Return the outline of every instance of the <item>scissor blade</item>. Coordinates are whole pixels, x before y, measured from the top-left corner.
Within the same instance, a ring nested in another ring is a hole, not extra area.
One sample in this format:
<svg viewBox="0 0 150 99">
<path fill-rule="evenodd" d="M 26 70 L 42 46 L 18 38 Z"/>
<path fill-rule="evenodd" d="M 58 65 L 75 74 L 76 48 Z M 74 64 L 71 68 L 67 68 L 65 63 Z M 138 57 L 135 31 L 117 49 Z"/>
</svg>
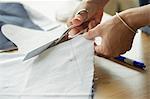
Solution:
<svg viewBox="0 0 150 99">
<path fill-rule="evenodd" d="M 68 33 L 71 29 L 72 28 L 68 28 L 62 35 L 60 38 L 55 40 L 40 47 L 35 49 L 27 54 L 23 60 L 24 61 L 36 56 L 40 54 L 47 49 L 52 47 L 58 44 L 59 44 L 59 43 Z"/>
<path fill-rule="evenodd" d="M 58 40 L 55 41 L 56 46 L 58 44 L 59 44 L 62 39 L 64 39 L 65 36 L 68 35 L 69 31 L 74 27 L 69 27 Z"/>
<path fill-rule="evenodd" d="M 60 43 L 62 40 L 63 39 L 67 36 L 65 35 L 68 35 L 69 31 L 73 28 L 75 28 L 73 26 L 68 28 L 67 28 L 65 32 L 63 32 L 63 33 L 59 38 L 55 40 L 40 47 L 35 49 L 27 54 L 23 60 L 24 61 L 36 56 L 40 54 L 47 49 L 52 47 Z"/>
<path fill-rule="evenodd" d="M 28 53 L 23 60 L 24 61 L 36 56 L 43 52 L 48 48 L 50 47 L 48 46 L 54 45 L 54 43 L 53 45 L 54 41 L 51 42 L 46 44 Z"/>
</svg>

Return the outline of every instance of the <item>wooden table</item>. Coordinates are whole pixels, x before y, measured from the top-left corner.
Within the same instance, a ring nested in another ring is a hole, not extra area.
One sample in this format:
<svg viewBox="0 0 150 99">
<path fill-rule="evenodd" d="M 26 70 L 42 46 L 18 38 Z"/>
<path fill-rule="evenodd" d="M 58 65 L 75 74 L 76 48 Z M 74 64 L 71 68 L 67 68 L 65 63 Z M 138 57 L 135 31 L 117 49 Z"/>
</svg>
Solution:
<svg viewBox="0 0 150 99">
<path fill-rule="evenodd" d="M 141 70 L 135 70 L 109 60 L 95 56 L 96 77 L 94 78 L 98 79 L 95 81 L 96 88 L 94 89 L 96 90 L 95 99 L 150 99 L 150 68 L 150 34 L 149 36 L 143 33 L 137 33 L 135 37 L 132 49 L 124 55 L 126 56 L 133 59 L 137 60 L 142 61 L 146 64 L 147 68 L 147 71 L 145 72 Z"/>
<path fill-rule="evenodd" d="M 150 84 L 149 86 L 150 80 L 150 72 L 148 71 L 144 72 L 135 70 L 116 63 L 106 59 L 95 56 L 96 78 L 98 78 L 95 83 L 96 87 L 96 91 L 95 96 L 96 99 L 148 99 L 149 96 L 150 98 Z M 138 33 L 135 38 L 134 41 L 133 47 L 132 48 L 129 52 L 124 55 L 127 56 L 130 58 L 142 61 L 145 61 L 143 62 L 147 65 L 148 69 L 150 65 L 150 36 L 148 36 L 145 34 Z M 33 8 L 37 10 L 46 16 L 48 16 L 51 20 L 55 20 L 55 14 L 56 10 L 59 11 L 57 12 L 61 11 L 56 9 L 57 7 L 61 8 L 60 6 L 62 2 L 59 1 L 59 3 L 52 1 L 48 1 L 42 2 L 44 1 L 35 2 L 27 1 L 29 2 L 24 2 L 28 5 Z M 69 3 L 70 6 L 75 3 Z M 67 6 L 63 6 L 63 7 L 67 7 L 68 6 L 68 4 L 66 4 Z M 62 11 L 70 10 L 69 9 L 65 8 L 67 9 Z"/>
</svg>

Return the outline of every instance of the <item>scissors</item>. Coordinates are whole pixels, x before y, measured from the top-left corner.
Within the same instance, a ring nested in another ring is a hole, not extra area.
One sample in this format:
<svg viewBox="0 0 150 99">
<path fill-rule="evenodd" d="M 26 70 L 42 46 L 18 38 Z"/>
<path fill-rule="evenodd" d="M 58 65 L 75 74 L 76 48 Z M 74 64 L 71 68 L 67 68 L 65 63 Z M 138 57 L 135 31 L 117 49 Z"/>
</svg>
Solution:
<svg viewBox="0 0 150 99">
<path fill-rule="evenodd" d="M 76 27 L 79 27 L 77 26 L 70 26 L 62 35 L 61 37 L 53 41 L 38 48 L 28 53 L 23 60 L 24 61 L 29 59 L 33 57 L 38 55 L 47 49 L 57 45 L 62 42 L 63 38 L 64 40 L 66 36 L 67 36 L 71 29 L 72 29 Z M 87 29 L 87 23 L 88 25 L 89 21 L 86 21 L 88 19 L 86 18 L 85 17 L 86 20 L 85 21 L 85 22 L 84 22 L 80 25 L 78 26 L 81 26 L 82 25 L 84 29 L 72 37 L 70 38 L 73 38 L 77 36 L 82 33 L 84 32 L 82 31 L 87 31 L 88 27 Z M 82 10 L 76 14 L 87 13 L 89 12 L 87 11 L 83 9 L 84 10 Z"/>
<path fill-rule="evenodd" d="M 35 49 L 36 50 L 33 50 L 27 54 L 23 60 L 24 61 L 36 56 L 40 54 L 46 50 L 47 49 L 57 45 L 62 42 L 63 38 L 64 40 L 66 36 L 67 36 L 71 29 L 75 28 L 77 26 L 70 26 L 62 35 L 61 37 L 55 40 L 40 47 Z M 78 34 L 72 37 L 73 38 L 80 34 L 79 32 Z"/>
</svg>

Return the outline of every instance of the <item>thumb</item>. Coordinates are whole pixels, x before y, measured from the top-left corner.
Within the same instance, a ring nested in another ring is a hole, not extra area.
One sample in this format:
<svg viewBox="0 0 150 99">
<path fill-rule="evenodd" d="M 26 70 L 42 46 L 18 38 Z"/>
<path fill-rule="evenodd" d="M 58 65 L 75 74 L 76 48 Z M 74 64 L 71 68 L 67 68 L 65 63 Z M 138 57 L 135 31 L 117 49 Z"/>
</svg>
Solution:
<svg viewBox="0 0 150 99">
<path fill-rule="evenodd" d="M 72 24 L 76 26 L 78 26 L 87 21 L 91 19 L 96 13 L 95 9 L 94 11 L 91 9 L 90 8 L 92 7 L 88 7 L 86 4 L 86 6 L 82 8 L 83 7 L 79 8 L 82 9 L 77 11 L 77 12 L 72 20 Z"/>
<path fill-rule="evenodd" d="M 104 55 L 104 49 L 102 45 L 97 45 L 99 46 L 95 46 L 95 51 L 98 56 Z"/>
<path fill-rule="evenodd" d="M 112 53 L 108 52 L 108 51 L 103 45 L 102 43 L 101 45 L 99 45 L 95 46 L 95 51 L 97 56 L 100 56 L 108 58 L 108 57 L 112 57 Z"/>
<path fill-rule="evenodd" d="M 81 25 L 83 23 L 88 20 L 87 17 L 88 17 L 88 13 L 84 11 L 81 11 L 75 15 L 75 17 L 71 20 L 72 24 L 72 25 L 77 26 Z"/>
<path fill-rule="evenodd" d="M 100 28 L 99 25 L 94 28 L 83 34 L 83 36 L 87 39 L 94 39 L 96 37 L 101 36 L 102 38 L 102 33 Z"/>
</svg>

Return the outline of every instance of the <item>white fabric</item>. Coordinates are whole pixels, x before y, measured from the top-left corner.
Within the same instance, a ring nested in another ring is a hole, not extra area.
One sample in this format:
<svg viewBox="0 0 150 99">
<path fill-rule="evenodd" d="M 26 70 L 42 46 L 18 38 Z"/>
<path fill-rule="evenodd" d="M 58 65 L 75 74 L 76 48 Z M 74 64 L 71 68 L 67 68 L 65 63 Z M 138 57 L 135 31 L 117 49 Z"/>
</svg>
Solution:
<svg viewBox="0 0 150 99">
<path fill-rule="evenodd" d="M 89 95 L 91 94 L 91 90 L 93 77 L 93 70 L 94 72 L 93 65 L 93 42 L 85 39 L 80 36 L 73 39 L 58 45 L 54 47 L 47 50 L 39 56 L 29 60 L 25 62 L 22 61 L 22 57 L 20 54 L 20 57 L 16 58 L 11 58 L 6 60 L 0 61 L 0 99 L 54 99 L 86 99 L 90 98 Z M 0 57 L 7 57 L 12 55 L 10 54 L 11 55 L 6 54 L 0 54 Z"/>
<path fill-rule="evenodd" d="M 61 26 L 53 30 L 49 31 L 42 31 L 26 28 L 14 25 L 13 25 L 5 24 L 7 25 L 3 25 L 1 29 L 2 33 L 10 40 L 17 45 L 19 52 L 20 53 L 26 54 L 37 48 L 42 47 L 44 45 L 48 44 L 47 46 L 48 48 L 49 43 L 50 43 L 55 40 L 59 38 L 63 34 L 66 29 L 66 27 L 65 26 Z M 43 49 L 44 51 L 44 46 Z"/>
<path fill-rule="evenodd" d="M 93 42 L 85 39 L 81 36 L 79 36 L 71 40 L 67 41 L 47 50 L 36 57 L 24 62 L 22 61 L 25 55 L 23 54 L 36 47 L 32 44 L 37 44 L 36 39 L 35 38 L 33 42 L 29 42 L 25 44 L 15 42 L 20 39 L 20 41 L 24 39 L 28 41 L 30 37 L 34 36 L 33 35 L 38 37 L 37 32 L 33 31 L 32 33 L 36 33 L 36 34 L 31 34 L 31 33 L 26 31 L 24 37 L 27 33 L 32 35 L 28 36 L 26 39 L 22 36 L 21 35 L 14 41 L 19 48 L 20 52 L 6 53 L 0 53 L 0 99 L 90 99 L 91 90 L 93 82 L 93 74 L 94 70 L 93 65 L 93 59 L 94 55 L 93 46 Z M 57 26 L 57 23 L 50 21 L 41 15 L 41 16 L 40 17 L 36 17 L 36 15 L 40 15 L 38 12 L 36 14 L 29 10 L 28 11 L 30 12 L 28 12 L 32 20 L 45 30 L 45 31 Z M 58 29 L 56 33 L 59 31 L 61 34 L 63 30 L 60 26 L 60 28 L 56 28 Z M 16 33 L 14 30 L 10 30 L 15 34 Z M 39 2 L 39 9 L 41 4 Z M 42 33 L 41 38 L 44 37 Z M 9 39 L 13 40 L 12 39 L 11 36 Z M 44 41 L 40 39 L 41 41 L 45 43 Z M 52 31 L 48 32 L 46 33 L 52 33 L 50 32 Z M 44 4 L 43 9 L 45 6 Z M 20 33 L 22 33 L 21 30 Z M 32 5 L 34 4 L 29 4 Z M 49 7 L 51 6 L 46 6 Z M 40 35 L 39 31 L 38 32 Z M 56 32 L 51 32 L 54 33 Z"/>
</svg>

